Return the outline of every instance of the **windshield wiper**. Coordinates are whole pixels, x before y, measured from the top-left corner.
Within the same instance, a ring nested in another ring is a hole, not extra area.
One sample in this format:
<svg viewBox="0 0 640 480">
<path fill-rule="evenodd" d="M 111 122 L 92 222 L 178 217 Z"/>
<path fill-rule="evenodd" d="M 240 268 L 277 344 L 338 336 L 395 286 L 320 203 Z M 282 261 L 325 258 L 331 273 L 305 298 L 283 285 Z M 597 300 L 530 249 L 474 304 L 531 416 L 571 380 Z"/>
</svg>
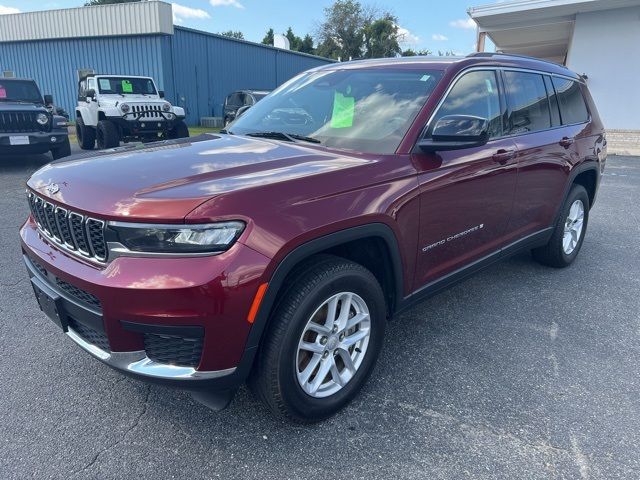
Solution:
<svg viewBox="0 0 640 480">
<path fill-rule="evenodd" d="M 298 140 L 310 143 L 320 144 L 322 142 L 315 138 L 297 134 L 293 133 L 288 133 L 276 131 L 267 131 L 263 132 L 255 132 L 245 134 L 248 136 L 263 138 L 268 138 L 279 139 L 289 141 L 294 143 Z"/>
</svg>

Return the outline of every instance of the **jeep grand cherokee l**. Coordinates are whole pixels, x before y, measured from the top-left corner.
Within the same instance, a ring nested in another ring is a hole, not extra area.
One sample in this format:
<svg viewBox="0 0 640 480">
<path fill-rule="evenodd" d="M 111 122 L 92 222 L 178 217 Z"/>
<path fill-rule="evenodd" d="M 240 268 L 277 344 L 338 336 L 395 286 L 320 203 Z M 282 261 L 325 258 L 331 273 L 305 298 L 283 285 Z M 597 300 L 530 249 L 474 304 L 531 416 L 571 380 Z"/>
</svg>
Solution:
<svg viewBox="0 0 640 480">
<path fill-rule="evenodd" d="M 196 399 L 217 409 L 226 405 L 244 380 L 273 411 L 299 422 L 318 421 L 336 412 L 354 397 L 372 370 L 382 345 L 387 318 L 475 271 L 522 249 L 532 250 L 535 260 L 554 267 L 570 266 L 580 250 L 606 158 L 606 143 L 603 127 L 583 79 L 560 65 L 505 55 L 476 55 L 460 59 L 402 58 L 332 64 L 296 76 L 246 112 L 226 133 L 212 138 L 168 141 L 140 150 L 126 149 L 45 166 L 26 182 L 31 214 L 20 231 L 24 258 L 40 307 L 70 339 L 96 358 L 125 374 L 190 390 Z"/>
</svg>

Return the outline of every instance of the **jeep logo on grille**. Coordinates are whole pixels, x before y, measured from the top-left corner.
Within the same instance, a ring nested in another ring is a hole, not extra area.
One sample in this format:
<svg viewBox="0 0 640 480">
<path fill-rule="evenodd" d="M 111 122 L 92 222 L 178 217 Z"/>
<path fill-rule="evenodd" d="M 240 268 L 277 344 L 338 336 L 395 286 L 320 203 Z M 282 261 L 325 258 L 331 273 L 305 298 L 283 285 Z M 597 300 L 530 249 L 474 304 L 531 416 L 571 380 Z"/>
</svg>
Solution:
<svg viewBox="0 0 640 480">
<path fill-rule="evenodd" d="M 51 195 L 53 195 L 59 192 L 60 189 L 58 184 L 54 183 L 52 183 L 46 187 L 46 191 Z"/>
</svg>

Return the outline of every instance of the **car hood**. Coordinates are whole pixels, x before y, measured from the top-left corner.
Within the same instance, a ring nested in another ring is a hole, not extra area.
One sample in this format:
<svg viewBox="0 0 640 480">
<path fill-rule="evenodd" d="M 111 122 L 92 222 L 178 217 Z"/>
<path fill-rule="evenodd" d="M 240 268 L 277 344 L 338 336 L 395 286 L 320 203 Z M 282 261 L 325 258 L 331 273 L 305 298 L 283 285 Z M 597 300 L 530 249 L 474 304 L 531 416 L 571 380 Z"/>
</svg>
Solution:
<svg viewBox="0 0 640 480">
<path fill-rule="evenodd" d="M 107 219 L 128 219 L 135 221 L 158 219 L 167 222 L 183 222 L 186 215 L 202 203 L 216 196 L 324 173 L 368 163 L 367 160 L 326 151 L 318 147 L 231 135 L 202 135 L 180 141 L 159 142 L 145 148 L 124 147 L 105 152 L 81 155 L 49 164 L 35 173 L 28 181 L 28 187 L 41 195 L 80 211 Z"/>
<path fill-rule="evenodd" d="M 110 95 L 106 96 L 102 95 L 99 99 L 100 106 L 116 106 L 122 103 L 135 104 L 158 103 L 164 103 L 167 101 L 157 96 L 131 95 L 122 96 L 118 95 Z"/>
<path fill-rule="evenodd" d="M 0 104 L 0 112 L 12 112 L 14 111 L 27 112 L 31 111 L 36 112 L 47 112 L 46 108 L 42 105 L 38 104 L 18 102 L 6 102 L 2 101 Z"/>
</svg>

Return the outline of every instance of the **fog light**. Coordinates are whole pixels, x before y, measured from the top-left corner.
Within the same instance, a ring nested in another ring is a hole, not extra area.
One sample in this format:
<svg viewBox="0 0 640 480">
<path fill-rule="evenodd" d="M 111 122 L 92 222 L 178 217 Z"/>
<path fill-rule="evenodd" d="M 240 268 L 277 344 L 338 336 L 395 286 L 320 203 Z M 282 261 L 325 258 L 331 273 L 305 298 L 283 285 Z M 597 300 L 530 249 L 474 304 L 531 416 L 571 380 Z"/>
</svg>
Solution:
<svg viewBox="0 0 640 480">
<path fill-rule="evenodd" d="M 141 128 L 145 128 L 146 124 L 145 126 L 145 123 L 141 123 L 140 126 L 141 124 Z"/>
<path fill-rule="evenodd" d="M 55 138 L 57 137 L 54 136 L 50 137 L 50 141 L 53 143 L 55 143 L 57 139 Z"/>
</svg>

